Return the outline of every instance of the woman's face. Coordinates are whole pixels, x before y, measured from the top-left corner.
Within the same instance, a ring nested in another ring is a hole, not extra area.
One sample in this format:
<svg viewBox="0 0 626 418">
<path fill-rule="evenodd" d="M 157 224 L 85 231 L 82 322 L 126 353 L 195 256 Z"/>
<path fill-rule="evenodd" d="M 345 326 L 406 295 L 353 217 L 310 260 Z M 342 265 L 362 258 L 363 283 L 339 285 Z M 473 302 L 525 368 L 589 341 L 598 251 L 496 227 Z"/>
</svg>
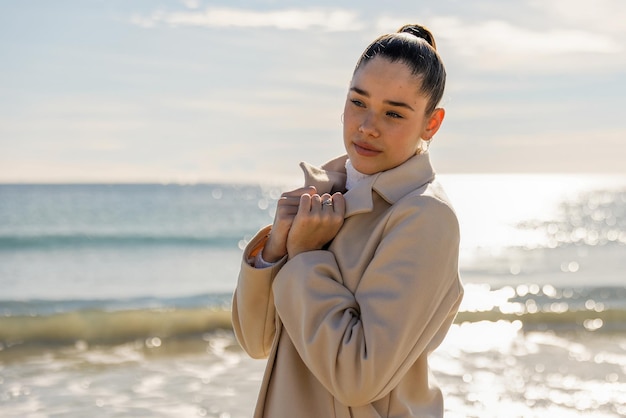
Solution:
<svg viewBox="0 0 626 418">
<path fill-rule="evenodd" d="M 429 140 L 440 126 L 444 114 L 443 109 L 437 109 L 430 115 L 425 115 L 428 99 L 419 92 L 419 79 L 412 75 L 408 66 L 401 62 L 393 62 L 381 57 L 376 57 L 360 67 L 354 74 L 344 108 L 344 127 L 343 132 L 345 148 L 353 166 L 361 173 L 372 174 L 393 168 L 403 163 L 417 153 L 421 138 Z"/>
</svg>

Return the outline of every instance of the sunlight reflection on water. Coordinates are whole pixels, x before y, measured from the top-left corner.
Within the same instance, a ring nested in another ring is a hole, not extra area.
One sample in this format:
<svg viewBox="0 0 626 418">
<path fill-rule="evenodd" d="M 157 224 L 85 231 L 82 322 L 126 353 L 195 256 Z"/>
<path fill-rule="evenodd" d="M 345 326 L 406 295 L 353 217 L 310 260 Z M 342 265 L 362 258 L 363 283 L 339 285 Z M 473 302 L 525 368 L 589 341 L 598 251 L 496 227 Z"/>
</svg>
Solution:
<svg viewBox="0 0 626 418">
<path fill-rule="evenodd" d="M 551 416 L 566 417 L 618 417 L 626 414 L 626 355 L 617 354 L 625 342 L 624 337 L 616 338 L 605 335 L 591 339 L 590 334 L 567 334 L 559 335 L 547 332 L 523 333 L 520 321 L 482 321 L 475 323 L 465 323 L 453 326 L 440 349 L 431 355 L 430 364 L 438 381 L 442 384 L 446 398 L 447 417 L 522 417 L 526 418 Z"/>
</svg>

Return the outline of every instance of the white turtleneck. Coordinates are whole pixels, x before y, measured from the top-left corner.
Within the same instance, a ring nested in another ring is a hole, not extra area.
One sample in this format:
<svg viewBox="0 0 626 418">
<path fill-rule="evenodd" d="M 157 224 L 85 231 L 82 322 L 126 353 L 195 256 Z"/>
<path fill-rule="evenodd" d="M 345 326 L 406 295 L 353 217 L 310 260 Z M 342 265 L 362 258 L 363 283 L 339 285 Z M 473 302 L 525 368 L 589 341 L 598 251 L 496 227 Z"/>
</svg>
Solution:
<svg viewBox="0 0 626 418">
<path fill-rule="evenodd" d="M 346 190 L 349 190 L 354 187 L 357 183 L 371 175 L 364 174 L 356 170 L 353 166 L 350 160 L 348 159 L 345 164 L 346 172 L 347 176 L 346 183 Z"/>
</svg>

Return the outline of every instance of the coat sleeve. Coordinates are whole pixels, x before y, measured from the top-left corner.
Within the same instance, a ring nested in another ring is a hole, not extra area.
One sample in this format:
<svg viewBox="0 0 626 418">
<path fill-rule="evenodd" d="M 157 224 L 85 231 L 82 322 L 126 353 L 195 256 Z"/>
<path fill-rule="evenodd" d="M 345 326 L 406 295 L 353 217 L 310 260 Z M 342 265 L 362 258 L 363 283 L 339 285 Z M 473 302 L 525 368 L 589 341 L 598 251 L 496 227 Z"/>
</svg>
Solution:
<svg viewBox="0 0 626 418">
<path fill-rule="evenodd" d="M 342 403 L 349 406 L 365 405 L 385 396 L 398 384 L 408 370 L 422 354 L 434 348 L 452 322 L 462 294 L 458 273 L 459 232 L 456 217 L 449 207 L 436 199 L 426 198 L 427 202 L 409 202 L 390 216 L 377 251 L 366 269 L 354 294 L 342 284 L 341 272 L 332 251 L 314 251 L 302 253 L 290 260 L 276 276 L 273 286 L 276 308 L 284 327 L 306 365 L 322 384 Z"/>
<path fill-rule="evenodd" d="M 251 265 L 251 261 L 258 251 L 262 250 L 265 243 L 271 227 L 266 227 L 257 233 L 244 250 L 237 286 L 233 296 L 232 307 L 232 319 L 233 329 L 237 339 L 242 348 L 253 358 L 267 358 L 270 352 L 276 329 L 274 300 L 272 290 L 272 281 L 284 263 L 284 259 L 270 267 L 264 268 L 256 268 Z"/>
</svg>

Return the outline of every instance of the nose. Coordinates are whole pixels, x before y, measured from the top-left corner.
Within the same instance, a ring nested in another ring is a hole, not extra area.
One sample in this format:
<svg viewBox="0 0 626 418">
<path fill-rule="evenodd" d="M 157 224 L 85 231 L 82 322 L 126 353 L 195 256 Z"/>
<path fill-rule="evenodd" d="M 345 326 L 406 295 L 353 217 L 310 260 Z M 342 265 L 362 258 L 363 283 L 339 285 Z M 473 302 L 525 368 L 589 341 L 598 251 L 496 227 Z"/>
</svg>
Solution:
<svg viewBox="0 0 626 418">
<path fill-rule="evenodd" d="M 378 137 L 380 134 L 377 121 L 375 115 L 369 112 L 364 115 L 359 126 L 359 131 L 365 135 L 374 137 Z"/>
</svg>

